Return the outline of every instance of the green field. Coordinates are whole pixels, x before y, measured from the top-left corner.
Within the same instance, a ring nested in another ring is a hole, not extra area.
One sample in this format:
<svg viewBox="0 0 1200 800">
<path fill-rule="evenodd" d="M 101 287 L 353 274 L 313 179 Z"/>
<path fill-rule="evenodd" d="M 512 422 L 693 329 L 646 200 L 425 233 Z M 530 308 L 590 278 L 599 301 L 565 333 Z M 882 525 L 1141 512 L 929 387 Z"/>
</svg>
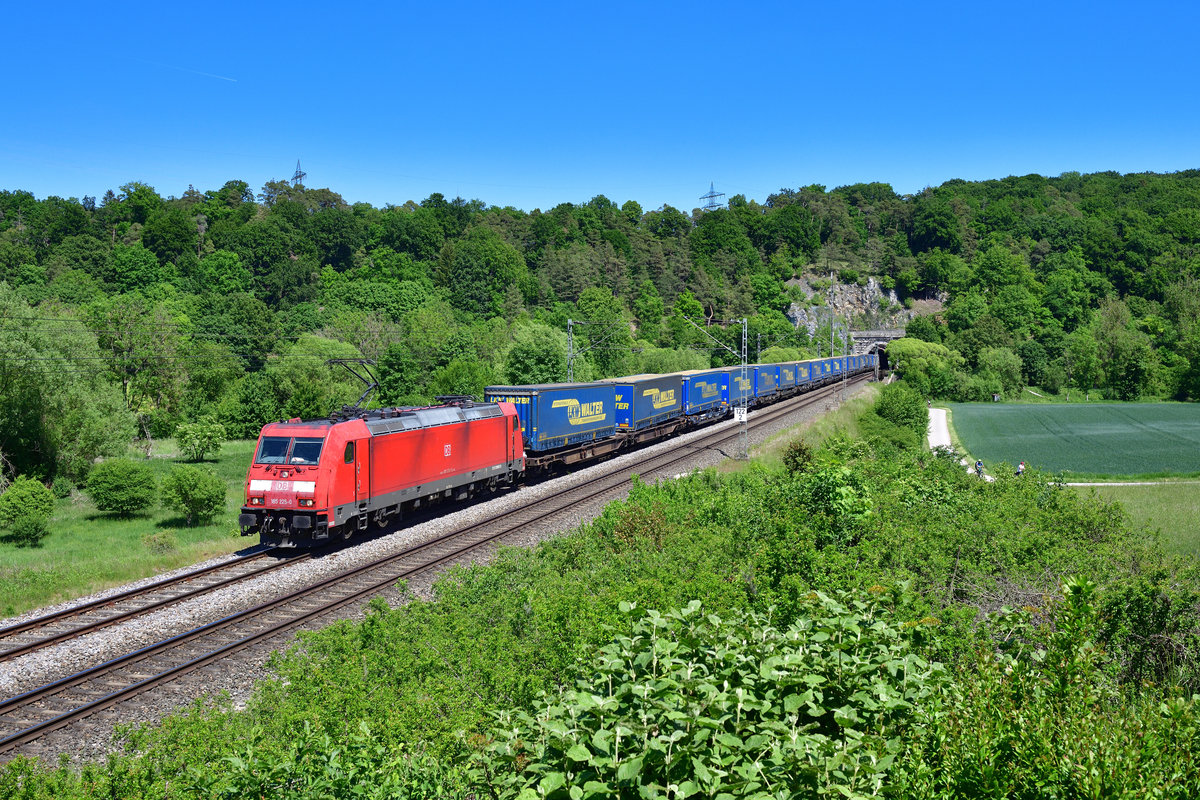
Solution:
<svg viewBox="0 0 1200 800">
<path fill-rule="evenodd" d="M 979 403 L 975 404 L 949 404 L 951 423 L 959 441 L 972 457 L 982 459 L 989 465 L 1003 462 L 1011 465 L 1022 461 L 1034 468 L 1071 475 L 1173 476 L 1200 474 L 1200 404 L 1078 404 L 1060 405 Z"/>
<path fill-rule="evenodd" d="M 210 524 L 188 528 L 179 513 L 158 507 L 126 519 L 97 511 L 87 495 L 76 490 L 71 497 L 58 500 L 49 525 L 50 533 L 37 547 L 23 547 L 0 538 L 0 617 L 13 615 L 24 611 L 146 577 L 256 544 L 257 537 L 243 538 L 237 533 L 236 520 L 242 502 L 246 469 L 253 452 L 255 441 L 226 442 L 217 458 L 204 463 L 226 482 L 226 511 Z M 172 440 L 156 441 L 153 456 L 148 460 L 160 483 L 176 462 Z M 158 533 L 158 541 L 146 541 Z"/>
</svg>

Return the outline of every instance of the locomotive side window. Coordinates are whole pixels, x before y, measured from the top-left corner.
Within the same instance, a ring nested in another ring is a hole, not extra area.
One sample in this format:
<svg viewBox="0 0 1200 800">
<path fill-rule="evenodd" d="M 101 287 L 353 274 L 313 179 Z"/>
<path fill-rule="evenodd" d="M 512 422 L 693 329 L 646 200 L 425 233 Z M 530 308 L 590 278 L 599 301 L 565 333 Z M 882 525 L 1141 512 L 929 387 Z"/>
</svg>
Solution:
<svg viewBox="0 0 1200 800">
<path fill-rule="evenodd" d="M 349 464 L 353 463 L 354 459 L 354 442 L 352 441 L 347 443 L 344 453 L 344 463 Z"/>
<path fill-rule="evenodd" d="M 256 463 L 265 464 L 281 464 L 285 462 L 291 439 L 283 437 L 263 437 L 256 459 Z"/>
<path fill-rule="evenodd" d="M 314 465 L 318 464 L 323 443 L 323 439 L 303 439 L 297 438 L 293 445 L 288 463 L 302 465 Z"/>
</svg>

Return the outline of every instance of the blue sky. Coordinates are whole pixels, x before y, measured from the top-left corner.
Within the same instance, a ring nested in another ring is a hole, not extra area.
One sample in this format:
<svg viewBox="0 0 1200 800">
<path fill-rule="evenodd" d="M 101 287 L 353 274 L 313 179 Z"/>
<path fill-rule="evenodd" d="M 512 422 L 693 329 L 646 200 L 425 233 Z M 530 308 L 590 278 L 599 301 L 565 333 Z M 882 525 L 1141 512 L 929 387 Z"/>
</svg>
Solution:
<svg viewBox="0 0 1200 800">
<path fill-rule="evenodd" d="M 242 179 L 257 191 L 266 180 L 290 178 L 298 158 L 314 187 L 330 187 L 351 202 L 398 205 L 436 192 L 529 210 L 605 195 L 618 203 L 633 199 L 649 210 L 667 203 L 689 212 L 709 187 L 761 201 L 778 188 L 883 181 L 905 194 L 955 178 L 975 180 L 1031 173 L 1173 171 L 1200 167 L 1200 4 L 1196 3 L 1032 3 L 524 3 L 284 3 L 23 4 L 7 9 L 0 39 L 7 57 L 0 120 L 0 188 L 67 197 L 97 196 L 137 179 L 168 196 Z"/>
</svg>

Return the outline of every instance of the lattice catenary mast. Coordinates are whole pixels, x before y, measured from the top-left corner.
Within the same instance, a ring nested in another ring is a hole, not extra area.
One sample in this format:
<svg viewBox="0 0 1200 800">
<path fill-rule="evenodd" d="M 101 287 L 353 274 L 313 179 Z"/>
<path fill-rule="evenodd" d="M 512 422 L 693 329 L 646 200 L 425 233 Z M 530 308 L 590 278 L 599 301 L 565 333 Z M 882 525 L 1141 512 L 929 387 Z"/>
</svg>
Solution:
<svg viewBox="0 0 1200 800">
<path fill-rule="evenodd" d="M 293 176 L 292 177 L 292 185 L 295 186 L 302 184 L 307 175 L 306 173 L 302 171 L 299 160 L 297 160 L 296 168 Z"/>
</svg>

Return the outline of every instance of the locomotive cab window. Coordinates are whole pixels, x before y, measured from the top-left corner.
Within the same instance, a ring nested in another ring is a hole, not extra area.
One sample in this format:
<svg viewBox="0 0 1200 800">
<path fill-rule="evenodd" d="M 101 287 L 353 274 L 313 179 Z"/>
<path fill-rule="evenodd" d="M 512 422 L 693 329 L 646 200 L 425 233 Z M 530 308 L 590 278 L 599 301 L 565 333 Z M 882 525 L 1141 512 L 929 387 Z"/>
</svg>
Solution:
<svg viewBox="0 0 1200 800">
<path fill-rule="evenodd" d="M 261 464 L 289 464 L 313 466 L 318 464 L 324 439 L 307 439 L 303 438 L 293 439 L 286 437 L 264 437 L 260 446 L 255 462 Z"/>
<path fill-rule="evenodd" d="M 262 464 L 281 464 L 286 462 L 287 453 L 291 442 L 290 438 L 280 437 L 263 437 L 255 462 Z"/>
<path fill-rule="evenodd" d="M 298 439 L 294 441 L 288 463 L 300 465 L 318 465 L 323 443 L 322 439 Z"/>
<path fill-rule="evenodd" d="M 344 454 L 344 463 L 349 464 L 353 463 L 354 459 L 354 442 L 347 442 Z"/>
</svg>

